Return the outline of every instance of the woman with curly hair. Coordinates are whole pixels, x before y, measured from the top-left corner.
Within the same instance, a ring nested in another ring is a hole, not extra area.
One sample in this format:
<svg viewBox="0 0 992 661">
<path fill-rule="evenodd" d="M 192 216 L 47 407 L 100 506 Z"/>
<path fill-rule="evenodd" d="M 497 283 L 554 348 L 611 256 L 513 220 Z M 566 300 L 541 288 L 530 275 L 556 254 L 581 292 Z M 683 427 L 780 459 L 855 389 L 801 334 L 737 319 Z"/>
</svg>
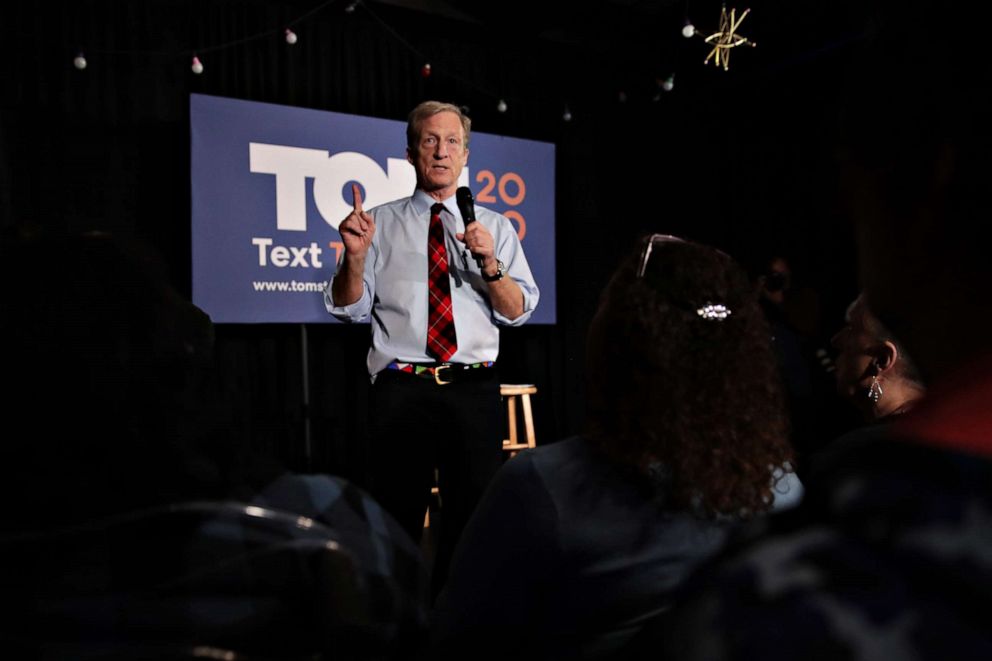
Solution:
<svg viewBox="0 0 992 661">
<path fill-rule="evenodd" d="M 599 658 L 616 652 L 636 634 L 644 621 L 668 607 L 669 597 L 693 568 L 721 548 L 735 524 L 772 508 L 793 456 L 787 441 L 787 425 L 770 338 L 755 292 L 742 269 L 726 255 L 709 247 L 662 234 L 644 238 L 615 272 L 602 297 L 587 342 L 587 426 L 583 435 L 523 452 L 505 464 L 479 506 L 458 548 L 449 581 L 438 603 L 433 633 L 440 656 L 501 656 L 513 651 L 528 658 Z M 791 497 L 800 487 L 792 481 Z"/>
</svg>

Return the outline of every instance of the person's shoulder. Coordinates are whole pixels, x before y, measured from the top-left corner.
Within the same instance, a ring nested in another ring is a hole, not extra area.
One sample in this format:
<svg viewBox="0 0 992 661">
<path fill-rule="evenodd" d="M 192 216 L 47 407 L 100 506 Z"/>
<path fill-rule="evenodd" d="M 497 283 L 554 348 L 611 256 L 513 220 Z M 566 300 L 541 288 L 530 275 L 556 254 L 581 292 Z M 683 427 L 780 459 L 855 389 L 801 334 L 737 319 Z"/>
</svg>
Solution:
<svg viewBox="0 0 992 661">
<path fill-rule="evenodd" d="M 586 441 L 578 435 L 567 438 L 522 451 L 515 458 L 521 458 L 532 465 L 536 470 L 543 471 L 551 470 L 565 462 L 571 462 L 587 455 L 589 451 Z"/>
<path fill-rule="evenodd" d="M 416 555 L 416 547 L 395 521 L 368 492 L 346 479 L 336 476 L 324 474 L 301 474 L 288 472 L 281 475 L 265 487 L 253 500 L 253 504 L 298 514 L 331 527 L 338 534 L 360 545 L 380 543 L 373 540 L 388 540 L 406 555 Z"/>
<path fill-rule="evenodd" d="M 487 207 L 476 205 L 475 207 L 477 220 L 488 226 L 492 226 L 512 228 L 512 224 L 509 218 L 505 215 Z"/>
<path fill-rule="evenodd" d="M 506 467 L 517 462 L 511 469 L 517 481 L 529 480 L 550 494 L 559 505 L 570 507 L 596 500 L 596 494 L 615 493 L 619 490 L 625 492 L 640 486 L 640 482 L 625 469 L 609 460 L 587 438 L 577 435 L 526 450 L 507 462 Z"/>
<path fill-rule="evenodd" d="M 865 454 L 879 445 L 887 443 L 891 436 L 891 426 L 885 423 L 865 425 L 848 431 L 835 438 L 811 453 L 806 459 L 805 474 L 818 480 L 824 475 L 843 469 L 848 463 L 860 463 Z"/>
<path fill-rule="evenodd" d="M 414 202 L 414 196 L 406 196 L 379 204 L 369 209 L 368 212 L 378 220 L 380 216 L 384 217 L 391 216 L 399 216 L 408 213 Z"/>
<path fill-rule="evenodd" d="M 581 457 L 587 453 L 584 441 L 579 437 L 571 437 L 562 440 L 523 450 L 507 460 L 503 465 L 497 477 L 497 481 L 504 485 L 508 483 L 525 482 L 536 488 L 539 484 L 547 488 L 548 482 L 556 482 L 566 473 L 569 466 L 582 461 Z"/>
</svg>

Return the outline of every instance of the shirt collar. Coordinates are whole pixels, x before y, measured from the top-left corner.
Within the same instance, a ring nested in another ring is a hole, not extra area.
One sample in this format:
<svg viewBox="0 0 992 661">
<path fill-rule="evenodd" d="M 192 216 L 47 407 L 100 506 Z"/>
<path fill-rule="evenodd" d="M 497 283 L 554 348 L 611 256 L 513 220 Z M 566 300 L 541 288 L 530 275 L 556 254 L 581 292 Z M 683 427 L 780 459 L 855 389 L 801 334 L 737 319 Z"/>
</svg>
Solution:
<svg viewBox="0 0 992 661">
<path fill-rule="evenodd" d="M 412 202 L 415 210 L 418 215 L 425 215 L 429 213 L 430 209 L 437 201 L 423 190 L 418 188 L 415 191 L 412 197 Z M 452 195 L 441 202 L 446 210 L 457 219 L 461 217 L 457 209 L 456 196 Z"/>
</svg>

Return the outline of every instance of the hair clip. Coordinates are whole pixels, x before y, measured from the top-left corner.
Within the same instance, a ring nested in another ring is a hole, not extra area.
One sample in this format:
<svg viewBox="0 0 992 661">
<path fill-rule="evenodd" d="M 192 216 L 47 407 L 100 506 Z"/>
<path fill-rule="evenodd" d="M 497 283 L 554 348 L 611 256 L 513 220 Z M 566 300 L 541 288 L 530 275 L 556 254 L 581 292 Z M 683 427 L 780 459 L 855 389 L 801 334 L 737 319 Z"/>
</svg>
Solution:
<svg viewBox="0 0 992 661">
<path fill-rule="evenodd" d="M 707 320 L 715 320 L 722 321 L 731 315 L 732 311 L 722 304 L 707 304 L 696 310 L 697 315 Z"/>
</svg>

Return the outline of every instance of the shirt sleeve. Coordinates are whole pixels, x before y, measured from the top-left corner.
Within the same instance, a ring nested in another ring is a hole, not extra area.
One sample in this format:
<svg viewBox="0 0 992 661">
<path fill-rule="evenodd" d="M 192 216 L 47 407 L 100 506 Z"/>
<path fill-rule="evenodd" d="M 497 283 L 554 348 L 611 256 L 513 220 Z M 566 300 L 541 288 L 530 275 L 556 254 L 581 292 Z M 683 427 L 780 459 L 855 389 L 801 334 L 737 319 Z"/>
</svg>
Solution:
<svg viewBox="0 0 992 661">
<path fill-rule="evenodd" d="M 371 315 L 372 303 L 372 293 L 375 289 L 375 273 L 374 266 L 378 252 L 375 236 L 365 259 L 363 278 L 363 289 L 361 297 L 356 301 L 348 305 L 339 306 L 334 303 L 332 295 L 332 290 L 334 279 L 343 262 L 345 255 L 343 250 L 338 261 L 335 274 L 328 282 L 324 289 L 324 303 L 328 312 L 340 321 L 347 323 L 354 323 L 368 321 Z"/>
<path fill-rule="evenodd" d="M 523 295 L 523 313 L 512 320 L 493 309 L 493 319 L 498 325 L 521 326 L 529 319 L 536 308 L 540 298 L 540 293 L 519 239 L 513 225 L 507 218 L 500 216 L 496 240 L 497 246 L 497 256 L 506 266 L 508 277 L 512 278 L 519 286 Z"/>
</svg>

